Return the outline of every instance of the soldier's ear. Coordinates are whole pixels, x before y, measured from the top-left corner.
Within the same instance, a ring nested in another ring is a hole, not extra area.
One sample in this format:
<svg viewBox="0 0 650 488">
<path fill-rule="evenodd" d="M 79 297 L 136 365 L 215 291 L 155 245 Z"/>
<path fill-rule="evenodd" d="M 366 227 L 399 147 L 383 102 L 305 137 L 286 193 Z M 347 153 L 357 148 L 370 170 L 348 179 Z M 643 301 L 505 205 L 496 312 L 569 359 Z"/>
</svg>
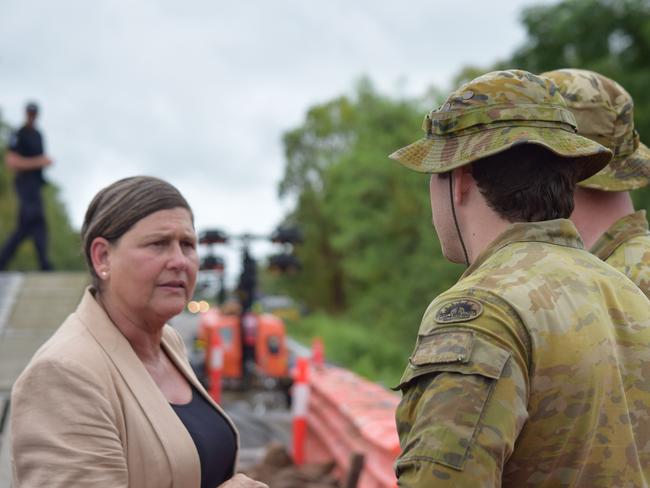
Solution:
<svg viewBox="0 0 650 488">
<path fill-rule="evenodd" d="M 454 178 L 453 185 L 453 197 L 455 205 L 462 205 L 467 199 L 469 193 L 476 184 L 471 172 L 471 165 L 467 165 L 462 167 L 454 169 L 450 177 Z"/>
</svg>

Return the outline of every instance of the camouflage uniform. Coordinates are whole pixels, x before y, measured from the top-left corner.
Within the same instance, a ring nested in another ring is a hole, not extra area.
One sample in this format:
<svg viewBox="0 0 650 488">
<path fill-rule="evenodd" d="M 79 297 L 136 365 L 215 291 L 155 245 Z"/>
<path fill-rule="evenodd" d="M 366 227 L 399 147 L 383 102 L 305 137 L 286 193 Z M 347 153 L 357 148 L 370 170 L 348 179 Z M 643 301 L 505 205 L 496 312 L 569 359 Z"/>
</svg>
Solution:
<svg viewBox="0 0 650 488">
<path fill-rule="evenodd" d="M 514 224 L 482 253 L 455 286 L 435 299 L 424 314 L 416 346 L 400 384 L 404 394 L 397 412 L 397 425 L 403 451 L 396 465 L 401 486 L 416 487 L 435 486 L 592 487 L 645 486 L 650 477 L 650 325 L 648 304 L 637 288 L 622 275 L 583 250 L 582 242 L 571 222 L 564 219 L 546 222 Z"/>
<path fill-rule="evenodd" d="M 650 476 L 650 305 L 638 288 L 620 273 L 583 249 L 582 241 L 570 220 L 561 219 L 543 222 L 513 224 L 477 257 L 456 285 L 433 301 L 424 314 L 414 351 L 398 388 L 404 393 L 396 417 L 402 451 L 395 465 L 400 486 L 415 488 L 437 486 L 472 487 L 482 486 L 545 487 L 578 486 L 590 487 L 647 486 Z M 407 166 L 422 172 L 443 172 L 499 150 L 489 142 L 502 130 L 511 141 L 520 126 L 526 133 L 518 142 L 541 144 L 558 153 L 571 156 L 587 177 L 604 167 L 603 149 L 590 145 L 570 131 L 574 124 L 552 82 L 518 70 L 486 74 L 453 93 L 442 107 L 443 114 L 451 110 L 456 117 L 440 118 L 437 110 L 424 119 L 428 137 L 391 155 Z M 467 110 L 476 123 L 462 119 L 468 99 L 478 102 Z M 510 103 L 512 111 L 501 110 Z M 466 154 L 463 164 L 455 163 Z"/>
<path fill-rule="evenodd" d="M 650 150 L 642 143 L 634 126 L 633 99 L 621 85 L 610 79 L 592 71 L 573 69 L 562 69 L 542 74 L 555 82 L 577 121 L 580 134 L 602 144 L 612 150 L 614 156 L 609 164 L 602 171 L 578 184 L 583 187 L 603 191 L 628 191 L 645 187 L 650 183 Z M 599 238 L 590 251 L 628 276 L 650 299 L 650 235 L 644 212 L 638 212 L 619 219 Z"/>
<path fill-rule="evenodd" d="M 624 217 L 613 224 L 598 240 L 591 248 L 590 252 L 625 274 L 650 298 L 650 233 L 645 210 L 641 210 Z"/>
</svg>

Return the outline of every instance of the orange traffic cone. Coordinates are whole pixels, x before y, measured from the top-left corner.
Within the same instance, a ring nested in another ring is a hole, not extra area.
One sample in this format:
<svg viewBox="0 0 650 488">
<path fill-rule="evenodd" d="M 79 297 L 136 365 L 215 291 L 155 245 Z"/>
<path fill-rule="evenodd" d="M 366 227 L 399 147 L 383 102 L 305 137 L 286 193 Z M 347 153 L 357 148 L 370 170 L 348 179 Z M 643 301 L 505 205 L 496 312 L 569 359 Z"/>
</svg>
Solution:
<svg viewBox="0 0 650 488">
<path fill-rule="evenodd" d="M 319 337 L 315 337 L 312 342 L 312 363 L 315 367 L 319 368 L 324 365 L 324 345 L 322 339 Z"/>
<path fill-rule="evenodd" d="M 213 400 L 218 403 L 220 400 L 221 394 L 223 362 L 223 352 L 221 342 L 220 332 L 215 326 L 209 329 L 209 340 L 208 355 L 209 361 L 207 362 L 209 382 L 209 393 Z"/>
<path fill-rule="evenodd" d="M 292 416 L 293 438 L 293 455 L 295 464 L 300 465 L 304 463 L 305 459 L 305 447 L 307 431 L 307 414 L 309 399 L 309 388 L 308 377 L 309 361 L 306 357 L 301 357 L 297 360 L 294 384 L 292 390 Z"/>
</svg>

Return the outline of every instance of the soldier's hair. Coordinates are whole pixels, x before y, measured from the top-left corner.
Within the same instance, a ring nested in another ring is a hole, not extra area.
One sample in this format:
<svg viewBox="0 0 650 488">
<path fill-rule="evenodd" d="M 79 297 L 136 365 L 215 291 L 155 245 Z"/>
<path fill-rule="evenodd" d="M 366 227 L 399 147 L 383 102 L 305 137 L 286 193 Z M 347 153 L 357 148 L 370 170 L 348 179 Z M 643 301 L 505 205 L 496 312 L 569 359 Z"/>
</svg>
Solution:
<svg viewBox="0 0 650 488">
<path fill-rule="evenodd" d="M 521 144 L 500 153 L 473 162 L 471 170 L 479 188 L 491 208 L 509 222 L 533 222 L 570 217 L 574 207 L 573 195 L 578 175 L 578 163 L 574 159 L 561 157 L 539 145 L 531 144 Z"/>
<path fill-rule="evenodd" d="M 99 191 L 92 200 L 86 212 L 81 231 L 82 248 L 92 279 L 94 287 L 99 291 L 101 282 L 94 269 L 90 254 L 90 248 L 93 241 L 96 237 L 102 237 L 111 243 L 115 243 L 139 221 L 151 214 L 161 210 L 167 210 L 180 207 L 188 210 L 193 220 L 192 210 L 186 200 L 174 186 L 163 180 L 147 176 L 137 176 L 119 180 Z"/>
</svg>

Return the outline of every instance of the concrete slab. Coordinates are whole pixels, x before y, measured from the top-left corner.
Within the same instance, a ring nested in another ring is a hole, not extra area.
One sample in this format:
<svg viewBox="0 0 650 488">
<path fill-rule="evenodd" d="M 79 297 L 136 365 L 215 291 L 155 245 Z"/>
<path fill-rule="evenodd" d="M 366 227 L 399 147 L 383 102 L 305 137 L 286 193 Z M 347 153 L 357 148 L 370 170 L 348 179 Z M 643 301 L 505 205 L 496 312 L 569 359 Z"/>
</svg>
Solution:
<svg viewBox="0 0 650 488">
<path fill-rule="evenodd" d="M 56 273 L 24 273 L 16 277 L 17 273 L 0 273 L 0 283 L 4 282 L 5 286 L 0 289 L 0 303 L 10 303 L 9 311 L 5 313 L 6 318 L 0 332 L 0 390 L 10 391 L 15 380 L 37 350 L 76 307 L 89 280 L 86 273 Z M 16 288 L 16 280 L 20 282 Z"/>
<path fill-rule="evenodd" d="M 89 280 L 87 273 L 0 273 L 0 424 L 0 463 L 0 488 L 11 488 L 10 437 L 8 417 L 8 401 L 13 384 L 38 348 L 45 342 L 64 320 L 76 307 Z"/>
</svg>

